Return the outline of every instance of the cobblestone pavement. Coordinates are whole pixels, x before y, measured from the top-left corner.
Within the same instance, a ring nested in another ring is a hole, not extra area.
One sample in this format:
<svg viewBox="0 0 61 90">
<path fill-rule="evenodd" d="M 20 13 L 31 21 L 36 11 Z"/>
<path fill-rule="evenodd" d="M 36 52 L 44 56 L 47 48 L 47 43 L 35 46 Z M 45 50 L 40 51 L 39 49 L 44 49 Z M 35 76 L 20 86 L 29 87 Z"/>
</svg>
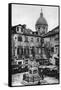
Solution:
<svg viewBox="0 0 61 90">
<path fill-rule="evenodd" d="M 20 73 L 12 75 L 12 86 L 24 86 L 25 81 L 24 83 L 23 80 L 23 74 L 25 73 Z M 47 76 L 43 79 L 45 80 L 40 80 L 41 84 L 49 84 L 58 83 L 58 79 L 53 78 L 55 77 L 49 77 Z M 32 84 L 27 84 L 30 85 Z M 33 82 L 33 84 L 34 84 L 34 83 Z"/>
</svg>

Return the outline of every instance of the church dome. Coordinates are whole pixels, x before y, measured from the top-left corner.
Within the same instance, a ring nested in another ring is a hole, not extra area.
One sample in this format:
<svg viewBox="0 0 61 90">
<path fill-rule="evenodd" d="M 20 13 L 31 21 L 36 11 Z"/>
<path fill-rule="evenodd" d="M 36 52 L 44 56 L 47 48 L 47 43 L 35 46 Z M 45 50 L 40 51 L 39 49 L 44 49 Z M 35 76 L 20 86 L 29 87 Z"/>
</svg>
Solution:
<svg viewBox="0 0 61 90">
<path fill-rule="evenodd" d="M 43 13 L 41 11 L 40 16 L 37 21 L 36 23 L 36 27 L 38 25 L 48 25 L 46 19 L 43 17 Z"/>
</svg>

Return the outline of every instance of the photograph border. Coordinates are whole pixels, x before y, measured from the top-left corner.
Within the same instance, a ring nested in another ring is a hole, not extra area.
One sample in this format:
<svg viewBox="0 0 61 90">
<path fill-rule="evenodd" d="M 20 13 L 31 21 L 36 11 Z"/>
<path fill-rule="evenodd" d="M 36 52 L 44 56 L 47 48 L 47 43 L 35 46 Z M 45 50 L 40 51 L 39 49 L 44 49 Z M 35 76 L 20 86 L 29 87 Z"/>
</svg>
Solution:
<svg viewBox="0 0 61 90">
<path fill-rule="evenodd" d="M 8 86 L 13 87 L 19 87 L 32 86 L 37 86 L 50 85 L 56 85 L 60 84 L 60 6 L 58 5 L 51 5 L 39 4 L 35 4 L 21 3 L 8 3 Z M 37 6 L 43 6 L 54 7 L 58 7 L 58 17 L 59 31 L 59 80 L 58 84 L 54 83 L 55 84 L 50 84 L 36 85 L 21 85 L 23 86 L 20 85 L 16 86 L 12 86 L 12 77 L 11 70 L 12 72 L 11 63 L 11 54 L 12 56 L 11 49 L 11 33 L 12 19 L 12 6 L 13 4 L 18 5 L 24 5 Z"/>
</svg>

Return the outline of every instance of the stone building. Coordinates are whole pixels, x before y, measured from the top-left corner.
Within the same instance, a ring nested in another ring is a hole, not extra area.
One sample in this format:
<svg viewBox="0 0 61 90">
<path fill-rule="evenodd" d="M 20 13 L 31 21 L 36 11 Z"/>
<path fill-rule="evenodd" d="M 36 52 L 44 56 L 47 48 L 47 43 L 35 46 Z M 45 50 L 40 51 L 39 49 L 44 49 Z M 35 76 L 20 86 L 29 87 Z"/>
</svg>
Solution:
<svg viewBox="0 0 61 90">
<path fill-rule="evenodd" d="M 12 48 L 13 46 L 12 50 L 12 54 L 17 61 L 21 60 L 22 59 L 27 59 L 31 57 L 38 58 L 40 59 L 41 57 L 41 36 L 36 33 L 38 32 L 33 32 L 30 30 L 27 32 L 28 29 L 24 29 L 22 30 L 24 31 L 20 30 L 22 26 L 20 25 L 14 27 L 12 28 L 16 28 L 15 31 L 16 29 L 16 33 L 14 34 L 12 34 Z"/>
<path fill-rule="evenodd" d="M 30 58 L 35 58 L 36 60 L 40 60 L 42 57 L 42 35 L 46 34 L 48 29 L 48 25 L 46 20 L 43 15 L 43 12 L 41 11 L 39 19 L 36 21 L 35 27 L 36 31 L 32 31 L 31 29 L 27 29 L 25 24 L 23 25 L 20 24 L 12 27 L 11 29 L 12 31 L 12 37 L 11 35 L 12 41 L 12 57 L 14 61 L 18 64 L 18 63 L 22 63 L 20 61 L 22 60 L 23 61 L 25 60 L 23 59 L 28 60 Z M 29 61 L 25 62 L 27 63 Z"/>
<path fill-rule="evenodd" d="M 44 40 L 44 44 L 47 43 L 51 44 L 49 45 L 50 47 L 50 53 L 52 57 L 52 62 L 55 66 L 56 62 L 55 58 L 58 58 L 59 56 L 59 26 L 56 27 L 52 30 L 48 32 L 48 33 L 43 36 Z"/>
</svg>

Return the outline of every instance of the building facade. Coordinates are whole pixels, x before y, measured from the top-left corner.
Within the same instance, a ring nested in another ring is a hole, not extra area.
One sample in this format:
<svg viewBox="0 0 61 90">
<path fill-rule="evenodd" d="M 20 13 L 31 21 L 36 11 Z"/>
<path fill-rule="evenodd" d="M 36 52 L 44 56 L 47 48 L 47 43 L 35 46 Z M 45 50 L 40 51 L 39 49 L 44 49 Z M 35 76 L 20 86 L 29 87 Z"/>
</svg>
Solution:
<svg viewBox="0 0 61 90">
<path fill-rule="evenodd" d="M 27 32 L 27 28 L 26 30 L 24 28 L 22 33 L 21 29 L 20 31 L 20 27 L 23 27 L 21 26 L 15 26 L 17 27 L 13 27 L 17 29 L 14 29 L 19 31 L 16 31 L 16 33 L 12 35 L 12 41 L 13 39 L 12 44 L 12 53 L 13 57 L 17 60 L 20 60 L 25 58 L 26 59 L 32 57 L 37 58 L 41 58 L 41 36 L 36 34 L 38 33 L 36 32 L 34 32 L 30 31 L 32 32 Z M 24 29 L 25 30 L 25 34 L 24 31 Z M 18 27 L 19 27 L 19 28 L 18 29 Z"/>
<path fill-rule="evenodd" d="M 27 29 L 25 24 L 23 25 L 20 24 L 16 26 L 14 26 L 11 28 L 12 32 L 12 57 L 13 59 L 17 64 L 20 63 L 21 60 L 25 61 L 23 60 L 26 59 L 24 60 L 31 58 L 36 58 L 34 59 L 38 60 L 42 58 L 42 35 L 46 34 L 48 30 L 48 25 L 46 20 L 43 15 L 43 12 L 41 11 L 39 19 L 37 20 L 35 25 L 36 31 L 32 31 L 31 29 Z"/>
<path fill-rule="evenodd" d="M 50 47 L 50 54 L 52 57 L 51 61 L 53 65 L 54 64 L 55 66 L 56 62 L 55 58 L 59 58 L 59 26 L 58 26 L 56 27 L 52 30 L 48 32 L 48 33 L 43 36 L 44 40 L 44 44 L 48 43 Z"/>
<path fill-rule="evenodd" d="M 52 64 L 56 65 L 54 64 L 56 64 L 55 57 L 59 57 L 59 26 L 56 27 L 52 30 L 48 32 L 47 33 L 48 29 L 48 25 L 46 20 L 43 15 L 43 13 L 41 10 L 40 16 L 36 22 L 35 27 L 36 31 L 32 31 L 31 29 L 27 29 L 25 24 L 23 25 L 20 24 L 12 27 L 11 29 L 12 31 L 12 37 L 11 35 L 12 41 L 12 58 L 14 61 L 15 62 L 18 64 L 21 64 L 21 62 L 24 63 L 24 60 L 27 65 L 29 59 L 32 58 L 36 60 L 37 61 L 43 62 L 45 63 L 49 61 L 51 55 L 52 59 L 51 60 Z M 47 50 L 46 48 L 47 45 Z M 48 55 L 49 53 L 49 57 Z"/>
</svg>

